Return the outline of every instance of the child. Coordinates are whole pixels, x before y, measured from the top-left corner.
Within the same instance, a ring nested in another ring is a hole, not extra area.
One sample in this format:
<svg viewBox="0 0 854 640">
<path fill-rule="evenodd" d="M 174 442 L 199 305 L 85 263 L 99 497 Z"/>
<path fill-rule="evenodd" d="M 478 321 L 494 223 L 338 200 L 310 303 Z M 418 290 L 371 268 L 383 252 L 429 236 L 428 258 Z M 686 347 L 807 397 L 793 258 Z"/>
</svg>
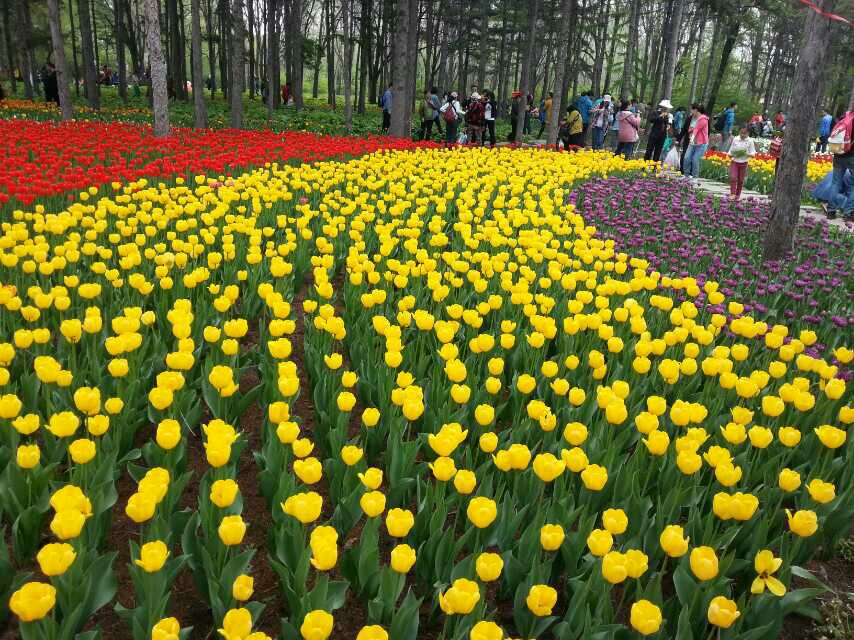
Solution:
<svg viewBox="0 0 854 640">
<path fill-rule="evenodd" d="M 732 140 L 728 154 L 731 158 L 730 169 L 730 197 L 736 200 L 740 199 L 743 186 L 747 172 L 748 162 L 749 158 L 756 155 L 756 151 L 754 141 L 749 137 L 747 127 L 742 127 L 738 137 Z"/>
</svg>

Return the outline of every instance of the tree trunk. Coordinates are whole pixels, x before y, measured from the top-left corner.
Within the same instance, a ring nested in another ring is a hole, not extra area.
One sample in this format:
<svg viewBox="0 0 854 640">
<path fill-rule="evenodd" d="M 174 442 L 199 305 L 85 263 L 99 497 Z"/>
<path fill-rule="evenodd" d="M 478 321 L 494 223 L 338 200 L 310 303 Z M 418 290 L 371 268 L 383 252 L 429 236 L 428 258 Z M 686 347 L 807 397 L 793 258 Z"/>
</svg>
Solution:
<svg viewBox="0 0 854 640">
<path fill-rule="evenodd" d="M 216 76 L 216 54 L 215 39 L 213 31 L 214 19 L 213 6 L 210 0 L 206 0 L 206 6 L 207 10 L 206 19 L 206 35 L 208 47 L 209 76 L 210 80 L 210 92 L 212 99 L 215 93 L 217 85 Z"/>
<path fill-rule="evenodd" d="M 17 83 L 15 71 L 15 49 L 13 43 L 10 10 L 10 2 L 3 2 L 2 7 L 2 17 L 4 33 L 5 46 L 12 91 L 13 96 L 17 94 Z M 73 26 L 73 18 L 72 21 L 72 44 L 74 31 Z M 76 55 L 75 57 L 75 70 L 76 68 Z"/>
<path fill-rule="evenodd" d="M 267 0 L 266 19 L 266 36 L 267 40 L 266 55 L 267 105 L 268 119 L 272 119 L 272 115 L 278 104 L 279 100 L 279 92 L 278 71 L 275 63 L 278 57 L 279 48 L 278 46 L 279 42 L 277 30 L 277 0 Z"/>
<path fill-rule="evenodd" d="M 326 48 L 327 76 L 327 102 L 334 110 L 337 105 L 337 99 L 335 87 L 335 51 L 336 29 L 335 0 L 325 0 L 326 14 L 326 29 L 327 33 Z M 400 0 L 404 2 L 407 0 Z"/>
<path fill-rule="evenodd" d="M 357 113 L 362 114 L 366 113 L 366 98 L 368 78 L 368 73 L 371 63 L 372 58 L 371 39 L 372 34 L 371 15 L 371 0 L 361 0 L 360 21 L 360 53 L 359 78 L 360 89 L 358 98 Z"/>
<path fill-rule="evenodd" d="M 233 0 L 233 8 L 231 17 L 232 27 L 232 58 L 230 100 L 230 126 L 235 129 L 243 129 L 243 100 L 245 64 L 243 9 L 243 0 Z"/>
<path fill-rule="evenodd" d="M 169 135 L 169 123 L 167 77 L 166 64 L 162 49 L 159 13 L 159 0 L 145 0 L 146 37 L 151 67 L 151 93 L 153 101 L 154 133 L 155 137 L 164 137 Z"/>
<path fill-rule="evenodd" d="M 218 7 L 220 30 L 219 64 L 220 72 L 221 86 L 224 99 L 228 99 L 231 91 L 229 73 L 229 45 L 230 39 L 229 35 L 230 31 L 229 22 L 229 7 L 228 0 L 218 0 Z"/>
<path fill-rule="evenodd" d="M 208 128 L 207 114 L 204 96 L 204 84 L 202 58 L 200 7 L 200 0 L 191 0 L 191 38 L 192 60 L 192 89 L 194 105 L 195 128 Z"/>
<path fill-rule="evenodd" d="M 319 83 L 320 69 L 322 60 L 323 48 L 321 44 L 324 40 L 324 30 L 326 21 L 325 16 L 325 9 L 321 8 L 321 17 L 318 35 L 317 44 L 315 48 L 315 53 L 314 68 L 312 86 L 312 98 L 317 99 L 319 95 Z"/>
<path fill-rule="evenodd" d="M 81 39 L 82 59 L 84 70 L 85 93 L 89 106 L 94 109 L 98 109 L 100 104 L 99 88 L 97 82 L 97 73 L 92 40 L 92 32 L 89 9 L 89 5 L 87 0 L 78 0 L 78 14 Z"/>
<path fill-rule="evenodd" d="M 701 14 L 699 25 L 699 35 L 697 41 L 697 50 L 695 56 L 692 72 L 691 81 L 691 86 L 689 94 L 689 103 L 692 104 L 695 102 L 697 83 L 699 74 L 699 64 L 702 52 L 703 44 L 703 37 L 705 28 L 707 12 L 706 8 L 704 8 Z"/>
<path fill-rule="evenodd" d="M 178 4 L 176 0 L 166 0 L 166 5 L 168 20 L 169 44 L 169 65 L 171 94 L 177 99 L 186 100 L 187 94 L 183 71 L 184 61 L 184 46 L 180 35 Z"/>
<path fill-rule="evenodd" d="M 847 107 L 846 111 L 854 111 L 854 82 L 852 82 L 852 86 L 849 95 Z"/>
<path fill-rule="evenodd" d="M 253 100 L 256 92 L 256 85 L 255 81 L 256 75 L 255 46 L 255 23 L 254 0 L 248 0 L 246 5 L 247 9 L 248 27 L 247 33 L 248 37 L 249 59 L 248 57 L 249 77 L 249 98 Z"/>
<path fill-rule="evenodd" d="M 407 31 L 407 67 L 408 69 L 406 91 L 406 106 L 407 112 L 411 114 L 415 102 L 416 86 L 415 87 L 417 73 L 418 61 L 419 23 L 419 0 L 409 0 L 409 25 Z"/>
<path fill-rule="evenodd" d="M 610 0 L 606 0 L 601 9 L 601 14 L 598 18 L 596 30 L 596 39 L 594 45 L 594 57 L 592 73 L 592 89 L 597 96 L 602 94 L 602 78 L 605 56 L 607 37 L 607 31 L 610 14 Z"/>
<path fill-rule="evenodd" d="M 620 93 L 621 100 L 628 100 L 635 90 L 635 61 L 638 42 L 638 37 L 640 14 L 640 0 L 631 0 L 631 11 L 628 32 L 622 83 Z"/>
<path fill-rule="evenodd" d="M 751 47 L 751 54 L 750 71 L 748 74 L 748 90 L 752 98 L 755 98 L 757 94 L 757 86 L 756 81 L 759 74 L 759 60 L 761 56 L 762 48 L 762 44 L 764 40 L 765 32 L 765 23 L 763 22 L 752 30 Z"/>
<path fill-rule="evenodd" d="M 125 104 L 127 101 L 127 77 L 125 53 L 125 34 L 122 5 L 125 0 L 114 0 L 113 5 L 114 33 L 116 41 L 116 59 L 118 78 L 119 82 L 118 87 L 118 95 Z"/>
<path fill-rule="evenodd" d="M 530 90 L 530 80 L 532 61 L 536 37 L 536 33 L 537 17 L 539 5 L 539 0 L 529 0 L 528 5 L 528 14 L 527 31 L 524 54 L 522 62 L 520 77 L 520 91 L 522 95 L 522 105 L 514 134 L 514 140 L 518 143 L 522 141 L 525 109 L 527 108 L 527 97 Z"/>
<path fill-rule="evenodd" d="M 562 5 L 560 29 L 557 45 L 557 63 L 555 67 L 555 89 L 553 98 L 551 116 L 548 123 L 547 146 L 556 146 L 561 115 L 564 110 L 562 88 L 567 70 L 566 60 L 568 56 L 569 44 L 572 38 L 571 27 L 574 21 L 573 16 L 576 10 L 576 0 L 563 0 Z"/>
<path fill-rule="evenodd" d="M 411 128 L 410 111 L 409 106 L 406 102 L 408 68 L 408 37 L 410 4 L 409 0 L 399 0 L 395 17 L 394 30 L 394 56 L 392 62 L 392 97 L 391 120 L 389 131 L 389 136 L 400 137 L 409 137 Z"/>
<path fill-rule="evenodd" d="M 670 99 L 672 95 L 673 83 L 676 64 L 677 51 L 682 27 L 682 18 L 684 6 L 684 0 L 673 0 L 672 13 L 666 48 L 663 71 L 663 81 L 660 95 L 662 99 Z"/>
<path fill-rule="evenodd" d="M 63 121 L 70 120 L 73 116 L 73 108 L 69 91 L 64 44 L 61 26 L 58 0 L 47 0 L 50 31 L 52 44 L 53 60 L 56 71 L 56 79 L 61 112 Z"/>
<path fill-rule="evenodd" d="M 344 116 L 345 128 L 348 134 L 352 132 L 353 109 L 352 94 L 352 51 L 353 45 L 350 31 L 351 19 L 351 0 L 342 0 L 343 32 L 343 70 Z"/>
<path fill-rule="evenodd" d="M 776 177 L 769 221 L 763 238 L 763 259 L 771 261 L 781 260 L 792 250 L 795 230 L 798 222 L 802 190 L 811 139 L 815 136 L 815 118 L 818 99 L 822 94 L 826 61 L 832 48 L 833 22 L 813 10 L 803 10 L 807 13 L 799 61 L 794 79 L 793 94 L 802 98 L 794 103 L 788 114 L 785 140 Z M 822 12 L 834 12 L 836 0 L 817 0 L 816 4 Z"/>
<path fill-rule="evenodd" d="M 35 95 L 34 76 L 34 72 L 31 54 L 31 36 L 27 14 L 29 14 L 29 0 L 18 0 L 16 4 L 17 15 L 16 17 L 18 37 L 18 60 L 21 74 L 24 86 L 24 92 L 26 100 L 33 100 Z M 85 3 L 87 0 L 80 0 Z"/>
<path fill-rule="evenodd" d="M 707 104 L 709 94 L 710 84 L 715 63 L 718 42 L 720 38 L 720 34 L 722 25 L 722 20 L 717 17 L 713 17 L 714 27 L 708 58 L 707 66 L 705 74 L 705 79 L 700 94 L 702 98 L 700 102 Z"/>
<path fill-rule="evenodd" d="M 491 0 L 480 0 L 480 18 L 479 22 L 480 36 L 477 44 L 478 54 L 478 60 L 477 81 L 479 90 L 483 92 L 485 83 L 486 69 L 486 63 L 489 52 L 487 45 L 489 30 L 489 11 Z"/>
<path fill-rule="evenodd" d="M 617 35 L 620 30 L 622 20 L 618 10 L 615 14 L 614 27 L 610 37 L 607 38 L 610 41 L 609 50 L 603 85 L 603 93 L 609 92 L 610 90 L 611 79 L 615 64 L 616 46 L 618 40 Z"/>
<path fill-rule="evenodd" d="M 727 25 L 725 39 L 722 48 L 720 63 L 716 73 L 712 87 L 710 91 L 706 107 L 709 113 L 713 113 L 718 94 L 732 51 L 737 40 L 741 22 L 736 19 L 732 19 Z"/>
<path fill-rule="evenodd" d="M 96 13 L 94 0 L 90 0 L 91 21 L 93 34 L 93 38 L 95 61 L 95 69 L 101 69 L 101 62 L 98 38 L 98 21 Z"/>
</svg>

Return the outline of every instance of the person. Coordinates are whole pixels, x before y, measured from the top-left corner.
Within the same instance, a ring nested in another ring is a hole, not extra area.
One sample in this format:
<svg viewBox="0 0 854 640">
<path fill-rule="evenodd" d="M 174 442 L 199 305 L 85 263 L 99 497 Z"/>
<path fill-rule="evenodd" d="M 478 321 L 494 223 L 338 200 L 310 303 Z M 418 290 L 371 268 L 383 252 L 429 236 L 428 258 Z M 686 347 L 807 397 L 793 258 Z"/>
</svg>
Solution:
<svg viewBox="0 0 854 640">
<path fill-rule="evenodd" d="M 563 141 L 565 149 L 570 150 L 570 147 L 583 147 L 584 143 L 583 132 L 583 122 L 580 111 L 574 103 L 567 108 L 567 115 L 565 119 L 562 123 L 559 132 L 559 138 Z"/>
<path fill-rule="evenodd" d="M 441 124 L 440 111 L 442 101 L 439 96 L 437 87 L 433 86 L 430 90 L 429 95 L 429 101 L 433 111 L 433 123 L 441 140 L 444 135 Z"/>
<path fill-rule="evenodd" d="M 542 108 L 540 110 L 540 118 L 541 126 L 537 138 L 541 138 L 545 129 L 551 120 L 552 107 L 553 103 L 553 92 L 549 92 L 548 95 L 543 102 Z"/>
<path fill-rule="evenodd" d="M 484 121 L 486 129 L 482 139 L 482 144 L 485 144 L 486 140 L 486 133 L 489 133 L 490 142 L 490 146 L 494 147 L 496 143 L 495 124 L 495 119 L 497 108 L 494 95 L 490 92 L 485 92 L 483 99 L 484 117 Z"/>
<path fill-rule="evenodd" d="M 470 98 L 468 106 L 465 110 L 466 133 L 468 142 L 475 144 L 481 143 L 484 126 L 484 109 L 481 96 L 476 91 Z"/>
<path fill-rule="evenodd" d="M 582 118 L 583 126 L 583 136 L 582 140 L 586 140 L 586 136 L 590 122 L 590 112 L 593 106 L 593 90 L 589 90 L 585 92 L 576 100 L 575 105 L 580 113 Z"/>
<path fill-rule="evenodd" d="M 830 171 L 816 186 L 812 192 L 812 197 L 819 201 L 821 207 L 826 215 L 830 216 L 830 212 L 833 211 L 834 218 L 836 210 L 850 211 L 854 211 L 854 174 L 850 171 L 846 171 L 843 177 L 842 190 L 838 192 L 833 185 L 833 171 Z"/>
<path fill-rule="evenodd" d="M 287 81 L 281 89 L 281 93 L 282 103 L 283 106 L 287 106 L 289 104 L 291 95 L 291 90 L 290 83 Z"/>
<path fill-rule="evenodd" d="M 441 116 L 445 123 L 446 127 L 445 132 L 446 134 L 445 141 L 447 145 L 455 144 L 457 140 L 458 121 L 464 116 L 464 112 L 458 100 L 458 94 L 455 92 L 451 92 L 447 100 L 440 109 Z"/>
<path fill-rule="evenodd" d="M 784 142 L 783 133 L 782 131 L 776 131 L 770 144 L 768 154 L 775 161 L 774 172 L 774 180 L 776 180 L 780 165 L 780 159 L 782 155 L 782 150 Z"/>
<path fill-rule="evenodd" d="M 786 118 L 784 114 L 781 110 L 778 110 L 775 115 L 773 121 L 773 126 L 775 131 L 781 131 L 785 130 Z"/>
<path fill-rule="evenodd" d="M 380 100 L 380 104 L 382 111 L 382 133 L 387 134 L 390 127 L 391 119 L 391 113 L 393 97 L 392 91 L 393 83 L 389 83 Z"/>
<path fill-rule="evenodd" d="M 619 122 L 617 118 L 617 113 L 615 112 L 611 114 L 610 123 L 610 129 L 614 142 L 614 153 L 616 154 L 619 147 Z"/>
<path fill-rule="evenodd" d="M 756 149 L 753 139 L 749 137 L 749 132 L 747 127 L 742 127 L 739 132 L 739 136 L 733 139 L 728 152 L 731 160 L 730 165 L 730 197 L 736 200 L 740 199 L 741 194 L 747 173 L 749 159 L 756 155 Z"/>
<path fill-rule="evenodd" d="M 732 137 L 732 131 L 735 121 L 735 115 L 737 107 L 737 102 L 731 102 L 729 106 L 724 111 L 724 125 L 722 131 L 722 151 L 727 149 Z"/>
<path fill-rule="evenodd" d="M 658 110 L 650 117 L 650 131 L 645 153 L 644 158 L 646 160 L 660 161 L 663 150 L 664 143 L 671 125 L 672 119 L 670 112 L 672 105 L 669 100 L 665 99 L 659 103 Z"/>
<path fill-rule="evenodd" d="M 523 135 L 531 135 L 531 119 L 534 108 L 533 104 L 534 100 L 533 95 L 529 93 L 526 97 L 524 105 L 524 118 Z"/>
<path fill-rule="evenodd" d="M 854 111 L 849 111 L 840 117 L 834 126 L 828 139 L 828 149 L 833 155 L 833 189 L 838 193 L 842 193 L 843 181 L 846 171 L 854 173 Z M 845 219 L 854 220 L 854 202 L 850 202 L 841 210 Z M 828 218 L 833 219 L 836 214 L 836 209 L 829 208 L 827 214 Z"/>
<path fill-rule="evenodd" d="M 709 142 L 709 126 L 708 117 L 703 106 L 696 103 L 692 105 L 692 118 L 688 134 L 688 147 L 685 154 L 683 172 L 684 174 L 695 178 L 699 177 L 700 164 Z"/>
<path fill-rule="evenodd" d="M 431 136 L 433 123 L 435 118 L 434 114 L 434 110 L 430 100 L 430 91 L 425 89 L 423 99 L 419 102 L 418 111 L 421 122 L 421 126 L 418 135 L 418 139 L 423 141 L 428 140 Z"/>
<path fill-rule="evenodd" d="M 774 132 L 772 125 L 771 120 L 766 116 L 762 124 L 762 136 L 768 138 L 766 137 L 771 137 Z"/>
<path fill-rule="evenodd" d="M 685 115 L 685 108 L 681 106 L 676 108 L 673 114 L 673 118 L 672 127 L 675 135 L 678 136 L 681 134 L 684 125 Z"/>
<path fill-rule="evenodd" d="M 59 95 L 58 90 L 57 75 L 55 67 L 51 62 L 47 62 L 42 72 L 42 81 L 44 92 L 46 102 L 55 102 L 58 106 L 59 102 Z"/>
<path fill-rule="evenodd" d="M 481 97 L 478 90 L 477 84 L 471 85 L 471 90 L 470 94 L 466 97 L 462 104 L 463 109 L 467 111 L 469 106 L 472 101 L 480 102 Z"/>
<path fill-rule="evenodd" d="M 833 121 L 832 115 L 824 108 L 822 111 L 822 117 L 820 120 L 818 131 L 819 140 L 816 146 L 816 153 L 827 153 L 827 143 L 832 129 Z"/>
<path fill-rule="evenodd" d="M 522 94 L 518 91 L 514 91 L 511 96 L 510 118 L 511 124 L 510 132 L 508 136 L 508 141 L 511 142 L 515 140 L 515 135 L 522 108 L 521 98 Z"/>
<path fill-rule="evenodd" d="M 596 150 L 600 150 L 604 147 L 604 143 L 612 113 L 611 96 L 606 93 L 603 97 L 595 102 L 590 113 L 590 119 L 592 127 L 592 149 Z"/>
<path fill-rule="evenodd" d="M 620 111 L 617 115 L 617 120 L 619 124 L 617 155 L 622 155 L 626 160 L 630 159 L 633 153 L 635 145 L 639 138 L 640 122 L 640 117 L 636 114 L 630 111 L 630 102 L 623 101 L 620 107 Z"/>
</svg>

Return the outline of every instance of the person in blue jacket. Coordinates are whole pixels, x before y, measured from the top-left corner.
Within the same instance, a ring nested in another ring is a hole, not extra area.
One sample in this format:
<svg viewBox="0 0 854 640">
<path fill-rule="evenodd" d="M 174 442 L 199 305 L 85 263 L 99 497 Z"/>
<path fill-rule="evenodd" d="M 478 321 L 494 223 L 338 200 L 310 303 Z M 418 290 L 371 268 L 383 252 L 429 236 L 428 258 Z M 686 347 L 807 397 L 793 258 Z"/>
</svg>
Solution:
<svg viewBox="0 0 854 640">
<path fill-rule="evenodd" d="M 732 136 L 732 131 L 735 121 L 735 114 L 737 107 L 737 102 L 732 102 L 724 111 L 725 118 L 724 125 L 722 132 L 722 149 L 724 150 L 728 149 Z"/>
<path fill-rule="evenodd" d="M 833 172 L 831 171 L 816 185 L 812 192 L 812 197 L 818 200 L 823 210 L 829 219 L 833 219 L 836 215 L 832 216 L 828 212 L 840 210 L 844 212 L 853 212 L 847 218 L 854 216 L 854 176 L 851 171 L 846 171 L 843 176 L 841 190 L 835 190 L 833 183 Z"/>
<path fill-rule="evenodd" d="M 586 140 L 586 137 L 590 122 L 590 113 L 593 107 L 593 92 L 589 89 L 575 101 L 575 105 L 581 115 L 583 127 L 582 136 L 582 140 Z"/>
<path fill-rule="evenodd" d="M 832 115 L 824 108 L 822 111 L 822 117 L 820 120 L 818 131 L 819 140 L 816 146 L 816 153 L 827 153 L 827 143 L 832 129 L 833 121 Z"/>
</svg>

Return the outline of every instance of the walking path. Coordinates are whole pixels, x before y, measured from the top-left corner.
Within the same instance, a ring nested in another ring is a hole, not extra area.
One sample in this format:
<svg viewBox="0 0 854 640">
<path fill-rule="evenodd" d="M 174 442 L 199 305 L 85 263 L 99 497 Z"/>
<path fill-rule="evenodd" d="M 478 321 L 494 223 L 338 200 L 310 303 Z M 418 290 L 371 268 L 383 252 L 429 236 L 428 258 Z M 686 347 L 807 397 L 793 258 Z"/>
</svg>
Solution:
<svg viewBox="0 0 854 640">
<path fill-rule="evenodd" d="M 850 232 L 854 232 L 854 223 L 845 221 L 841 217 L 831 220 L 827 219 L 823 212 L 819 207 L 807 205 L 801 205 L 800 212 L 800 217 L 821 221 L 840 230 Z M 698 185 L 698 189 L 719 197 L 727 197 L 729 194 L 729 185 L 719 182 L 701 178 L 695 180 Z M 753 191 L 742 190 L 742 198 L 746 199 L 750 198 L 765 203 L 770 201 L 770 196 Z"/>
</svg>

